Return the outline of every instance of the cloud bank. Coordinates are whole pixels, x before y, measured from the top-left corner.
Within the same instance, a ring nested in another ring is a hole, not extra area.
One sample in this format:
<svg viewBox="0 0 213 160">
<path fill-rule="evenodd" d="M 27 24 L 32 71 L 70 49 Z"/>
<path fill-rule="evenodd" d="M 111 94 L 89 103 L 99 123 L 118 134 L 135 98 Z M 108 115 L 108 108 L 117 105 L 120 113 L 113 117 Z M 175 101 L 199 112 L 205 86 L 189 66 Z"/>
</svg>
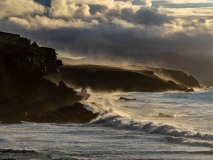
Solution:
<svg viewBox="0 0 213 160">
<path fill-rule="evenodd" d="M 146 0 L 56 0 L 18 0 L 14 1 L 8 0 L 0 0 L 0 30 L 18 33 L 28 37 L 38 42 L 42 45 L 47 45 L 61 51 L 68 52 L 73 55 L 82 56 L 100 56 L 111 57 L 116 56 L 121 58 L 132 54 L 157 53 L 161 52 L 174 51 L 183 54 L 199 55 L 204 55 L 208 57 L 213 57 L 213 11 L 213 6 L 210 1 L 200 0 L 196 1 L 198 8 L 194 5 L 190 8 L 189 1 L 183 0 L 162 1 Z M 201 9 L 197 10 L 200 5 Z"/>
</svg>

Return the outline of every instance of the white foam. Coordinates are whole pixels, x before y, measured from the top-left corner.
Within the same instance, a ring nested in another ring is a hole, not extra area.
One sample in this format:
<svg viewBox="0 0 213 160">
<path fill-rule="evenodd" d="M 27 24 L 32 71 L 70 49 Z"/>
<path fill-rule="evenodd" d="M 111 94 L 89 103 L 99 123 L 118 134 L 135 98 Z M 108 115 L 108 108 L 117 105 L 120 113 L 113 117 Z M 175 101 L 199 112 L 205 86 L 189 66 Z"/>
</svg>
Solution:
<svg viewBox="0 0 213 160">
<path fill-rule="evenodd" d="M 174 137 L 168 136 L 170 137 L 165 137 L 165 139 L 169 142 L 180 144 L 184 144 L 192 146 L 201 146 L 213 148 L 213 144 L 212 142 L 207 140 L 204 140 L 200 141 L 202 140 L 193 139 L 178 137 Z"/>
<path fill-rule="evenodd" d="M 141 131 L 152 134 L 159 134 L 165 136 L 169 136 L 175 138 L 179 138 L 179 143 L 184 143 L 190 145 L 192 145 L 212 147 L 213 135 L 210 133 L 207 134 L 199 132 L 195 132 L 185 127 L 185 128 L 180 125 L 169 123 L 167 124 L 164 120 L 162 123 L 156 122 L 158 121 L 140 119 L 136 121 L 134 117 L 139 114 L 132 112 L 130 113 L 135 115 L 127 116 L 124 106 L 117 106 L 115 102 L 119 101 L 120 94 L 112 94 L 100 94 L 92 95 L 92 97 L 88 103 L 88 107 L 95 111 L 100 113 L 100 116 L 95 120 L 90 123 L 90 125 L 98 125 L 107 127 L 111 127 L 115 128 L 120 129 L 134 130 Z M 133 96 L 135 98 L 140 100 L 140 101 L 144 100 L 143 94 L 137 93 L 129 93 L 128 92 L 128 98 Z M 151 100 L 158 103 L 159 98 L 158 98 L 160 94 L 152 94 Z M 189 116 L 185 114 L 179 113 L 177 114 L 173 114 L 174 119 Z M 146 98 L 150 98 L 147 92 Z M 180 94 L 182 97 L 186 93 Z M 95 102 L 95 104 L 91 104 L 91 102 Z M 121 94 L 123 95 L 127 95 L 127 94 Z M 156 100 L 155 98 L 156 95 Z M 126 103 L 128 102 L 123 102 Z"/>
<path fill-rule="evenodd" d="M 120 129 L 134 130 L 141 131 L 152 134 L 158 134 L 171 137 L 167 141 L 172 142 L 183 144 L 194 146 L 198 146 L 209 147 L 213 148 L 213 144 L 212 139 L 213 141 L 213 135 L 206 134 L 202 134 L 198 132 L 196 133 L 192 132 L 192 131 L 180 129 L 174 126 L 166 124 L 161 124 L 163 123 L 156 124 L 152 122 L 146 121 L 148 122 L 140 122 L 132 120 L 122 117 L 118 115 L 114 115 L 111 113 L 104 115 L 95 120 L 90 123 L 90 125 L 98 125 L 106 127 L 111 127 L 115 128 Z"/>
</svg>

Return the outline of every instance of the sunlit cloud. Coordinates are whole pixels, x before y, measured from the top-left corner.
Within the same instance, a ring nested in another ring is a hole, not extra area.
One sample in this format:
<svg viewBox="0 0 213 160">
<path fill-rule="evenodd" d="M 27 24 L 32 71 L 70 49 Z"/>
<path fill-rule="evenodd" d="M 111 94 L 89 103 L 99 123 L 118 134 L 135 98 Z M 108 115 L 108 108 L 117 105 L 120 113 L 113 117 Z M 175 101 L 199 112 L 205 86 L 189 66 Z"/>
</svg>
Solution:
<svg viewBox="0 0 213 160">
<path fill-rule="evenodd" d="M 175 51 L 183 53 L 206 52 L 211 56 L 213 49 L 209 42 L 213 40 L 213 9 L 211 1 L 203 0 L 168 0 L 170 1 L 162 0 L 161 1 L 155 0 L 81 0 L 18 0 L 14 1 L 8 0 L 2 0 L 0 3 L 0 29 L 6 31 L 17 32 L 35 40 L 39 43 L 53 47 L 67 52 L 71 51 L 82 56 L 89 54 L 134 54 L 141 54 L 145 52 L 154 52 Z M 198 11 L 195 5 L 200 6 Z M 190 42 L 190 46 L 184 44 Z M 182 41 L 186 41 L 183 45 Z M 196 43 L 202 43 L 199 45 Z M 195 47 L 190 47 L 194 45 Z"/>
<path fill-rule="evenodd" d="M 45 11 L 45 7 L 37 3 L 36 3 L 32 0 L 17 0 L 13 1 L 9 0 L 1 0 L 0 3 L 0 18 L 3 18 L 13 16 L 23 16 L 23 17 L 27 15 L 43 14 Z"/>
</svg>

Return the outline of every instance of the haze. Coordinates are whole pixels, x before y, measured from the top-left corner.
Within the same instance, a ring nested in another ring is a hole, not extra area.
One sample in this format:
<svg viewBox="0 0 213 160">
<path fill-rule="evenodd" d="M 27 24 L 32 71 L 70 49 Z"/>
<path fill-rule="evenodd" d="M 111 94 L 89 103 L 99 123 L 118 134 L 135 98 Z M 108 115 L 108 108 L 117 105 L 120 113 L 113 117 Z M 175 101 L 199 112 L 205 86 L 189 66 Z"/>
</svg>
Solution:
<svg viewBox="0 0 213 160">
<path fill-rule="evenodd" d="M 211 68 L 213 57 L 213 0 L 117 0 L 82 0 L 80 1 L 74 0 L 0 0 L 0 30 L 8 32 L 17 33 L 39 43 L 39 45 L 52 47 L 55 48 L 61 57 L 60 53 L 66 53 L 66 55 L 73 57 L 91 57 L 101 59 L 126 60 L 147 65 L 147 61 L 139 60 L 141 56 L 160 55 L 165 52 L 168 60 L 168 53 L 176 53 L 182 57 L 187 57 L 187 62 L 182 62 L 185 64 L 191 59 L 190 63 L 194 65 L 204 64 L 208 63 Z M 193 69 L 189 67 L 185 67 L 178 62 L 183 60 L 180 57 L 176 66 L 170 65 L 170 59 L 167 61 L 161 58 L 148 60 L 148 65 L 171 68 L 180 69 L 199 78 L 203 77 L 202 73 L 204 69 L 202 65 L 196 67 L 201 67 L 199 73 L 194 73 Z M 204 79 L 200 78 L 201 82 L 211 79 L 213 82 L 213 77 L 209 77 L 209 72 L 204 75 Z M 202 62 L 194 62 L 194 59 L 202 60 Z M 211 70 L 208 66 L 206 70 Z"/>
</svg>

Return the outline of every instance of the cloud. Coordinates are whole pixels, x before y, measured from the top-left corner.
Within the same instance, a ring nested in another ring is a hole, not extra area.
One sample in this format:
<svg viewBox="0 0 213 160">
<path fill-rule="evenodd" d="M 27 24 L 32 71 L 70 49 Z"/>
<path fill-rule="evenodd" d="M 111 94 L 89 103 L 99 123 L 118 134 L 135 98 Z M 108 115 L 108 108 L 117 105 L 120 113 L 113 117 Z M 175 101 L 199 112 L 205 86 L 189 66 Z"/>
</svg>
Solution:
<svg viewBox="0 0 213 160">
<path fill-rule="evenodd" d="M 84 27 L 69 27 L 61 28 L 57 27 L 54 29 L 43 29 L 26 31 L 15 26 L 10 30 L 16 31 L 20 33 L 24 36 L 31 37 L 32 40 L 39 42 L 40 45 L 49 46 L 55 48 L 59 51 L 64 51 L 76 56 L 86 56 L 99 57 L 101 56 L 110 58 L 117 57 L 125 59 L 126 56 L 146 54 L 149 53 L 158 53 L 168 51 L 174 51 L 178 52 L 182 54 L 196 54 L 209 55 L 212 51 L 213 47 L 212 46 L 213 36 L 209 34 L 202 33 L 195 35 L 186 34 L 184 31 L 172 33 L 169 26 L 157 26 L 141 27 L 126 23 L 117 19 L 117 21 L 110 25 L 99 24 L 94 27 L 94 25 L 88 28 Z M 165 32 L 166 29 L 169 32 Z M 81 22 L 79 25 L 82 26 Z"/>
<path fill-rule="evenodd" d="M 90 16 L 90 7 L 88 5 L 84 4 L 80 5 L 76 5 L 76 4 L 70 1 L 64 0 L 52 0 L 50 12 L 50 14 L 52 17 L 63 18 L 79 18 L 86 17 Z"/>
<path fill-rule="evenodd" d="M 178 1 L 158 1 L 158 4 L 163 4 L 156 7 L 156 0 L 81 0 L 83 1 L 75 0 L 18 0 L 14 1 L 10 0 L 2 0 L 0 3 L 0 30 L 12 32 L 16 32 L 28 37 L 42 45 L 46 45 L 55 48 L 60 51 L 69 52 L 78 56 L 92 56 L 123 57 L 134 54 L 153 53 L 171 51 L 175 51 L 184 54 L 188 53 L 192 54 L 203 53 L 213 57 L 212 52 L 213 30 L 211 27 L 211 18 L 205 16 L 211 16 L 209 8 L 199 11 L 200 16 L 195 13 L 195 8 L 186 8 L 182 10 L 175 8 L 165 8 L 164 4 L 173 3 L 178 3 Z M 197 15 L 193 18 L 185 16 L 192 10 L 194 11 L 192 15 Z"/>
<path fill-rule="evenodd" d="M 24 16 L 28 15 L 43 14 L 45 11 L 45 7 L 37 3 L 36 3 L 32 0 L 17 0 L 13 1 L 9 0 L 1 0 L 0 3 L 0 18 L 3 18 L 13 16 Z"/>
<path fill-rule="evenodd" d="M 97 25 L 98 23 L 97 21 L 93 20 L 89 22 L 86 22 L 79 19 L 70 20 L 68 21 L 61 19 L 51 18 L 51 19 L 45 16 L 41 16 L 37 15 L 33 17 L 29 16 L 25 18 L 13 17 L 11 17 L 8 19 L 11 25 L 17 25 L 22 27 L 30 31 L 35 30 L 48 29 L 52 29 L 69 28 L 90 28 L 93 26 Z"/>
<path fill-rule="evenodd" d="M 149 3 L 148 1 L 140 2 L 145 5 L 145 6 L 141 5 L 135 5 L 130 1 L 122 1 L 106 0 L 102 1 L 98 0 L 84 0 L 82 5 L 79 1 L 73 0 L 51 0 L 51 7 L 44 7 L 38 3 L 44 3 L 44 1 L 36 1 L 28 0 L 30 1 L 22 0 L 17 0 L 16 3 L 21 6 L 23 2 L 26 1 L 28 6 L 23 6 L 19 7 L 19 11 L 14 10 L 14 14 L 7 14 L 6 10 L 12 10 L 12 3 L 8 0 L 0 1 L 0 5 L 4 5 L 5 10 L 2 10 L 2 15 L 8 19 L 8 21 L 21 26 L 29 30 L 42 29 L 53 29 L 71 27 L 92 27 L 92 25 L 96 26 L 97 24 L 106 25 L 117 24 L 118 21 L 123 22 L 122 24 L 135 25 L 161 25 L 170 22 L 171 18 L 164 14 L 158 13 L 158 11 L 154 9 L 146 8 L 146 4 Z M 4 3 L 8 1 L 10 3 Z"/>
<path fill-rule="evenodd" d="M 152 7 L 152 0 L 133 0 L 132 3 L 132 4 L 137 5 L 143 5 L 147 7 Z"/>
<path fill-rule="evenodd" d="M 172 21 L 172 18 L 164 14 L 161 14 L 155 11 L 146 9 L 142 9 L 138 11 L 137 10 L 135 17 L 136 15 L 135 19 L 136 19 L 138 23 L 143 24 L 152 25 L 150 24 L 161 25 L 170 21 L 171 19 Z"/>
</svg>

